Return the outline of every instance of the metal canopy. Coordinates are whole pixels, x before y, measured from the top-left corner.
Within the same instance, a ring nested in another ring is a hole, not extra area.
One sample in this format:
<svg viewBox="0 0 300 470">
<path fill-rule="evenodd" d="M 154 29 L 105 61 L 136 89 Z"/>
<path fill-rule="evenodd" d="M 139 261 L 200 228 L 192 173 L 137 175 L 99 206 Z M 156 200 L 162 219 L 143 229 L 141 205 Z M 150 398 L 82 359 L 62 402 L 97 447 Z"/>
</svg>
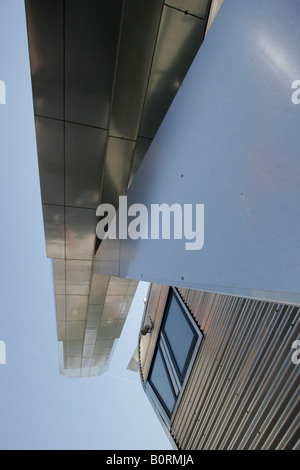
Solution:
<svg viewBox="0 0 300 470">
<path fill-rule="evenodd" d="M 127 191 L 176 93 L 204 38 L 211 4 L 211 0 L 178 1 L 142 0 L 25 0 L 26 10 L 38 155 L 47 255 L 52 258 L 55 289 L 58 339 L 61 347 L 60 367 L 62 374 L 71 377 L 96 375 L 105 370 L 115 340 L 120 334 L 138 282 L 100 274 L 97 260 L 93 259 L 99 244 L 96 238 L 96 207 L 103 202 L 118 205 L 118 197 Z"/>
</svg>

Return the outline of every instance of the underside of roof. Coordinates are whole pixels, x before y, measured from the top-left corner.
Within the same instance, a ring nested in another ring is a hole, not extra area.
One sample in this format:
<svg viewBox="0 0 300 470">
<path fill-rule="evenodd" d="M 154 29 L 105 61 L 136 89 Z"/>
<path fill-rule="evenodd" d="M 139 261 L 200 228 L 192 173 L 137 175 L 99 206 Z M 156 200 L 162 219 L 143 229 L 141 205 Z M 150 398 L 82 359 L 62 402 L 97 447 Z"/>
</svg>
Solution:
<svg viewBox="0 0 300 470">
<path fill-rule="evenodd" d="M 138 281 L 98 274 L 94 257 L 100 244 L 96 236 L 96 209 L 100 203 L 109 203 L 118 208 L 119 196 L 126 193 L 169 107 L 189 68 L 222 1 L 198 0 L 151 0 L 42 0 L 25 0 L 27 23 L 38 156 L 47 256 L 52 259 L 55 291 L 58 341 L 60 345 L 60 370 L 63 375 L 74 377 L 97 375 L 106 370 L 115 339 L 120 336 Z"/>
</svg>

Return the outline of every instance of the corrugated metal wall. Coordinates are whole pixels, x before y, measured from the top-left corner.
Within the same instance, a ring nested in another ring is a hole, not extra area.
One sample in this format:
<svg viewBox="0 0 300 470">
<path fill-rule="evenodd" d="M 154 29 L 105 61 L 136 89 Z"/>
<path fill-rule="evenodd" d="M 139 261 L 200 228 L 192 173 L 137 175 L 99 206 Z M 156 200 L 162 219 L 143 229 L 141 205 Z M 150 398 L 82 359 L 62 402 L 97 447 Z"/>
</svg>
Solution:
<svg viewBox="0 0 300 470">
<path fill-rule="evenodd" d="M 300 309 L 296 307 L 180 288 L 179 292 L 205 336 L 201 344 L 182 399 L 171 428 L 171 432 L 179 449 L 285 449 L 300 448 L 299 439 L 299 377 L 300 365 L 295 365 L 292 361 L 292 344 L 300 335 Z"/>
</svg>

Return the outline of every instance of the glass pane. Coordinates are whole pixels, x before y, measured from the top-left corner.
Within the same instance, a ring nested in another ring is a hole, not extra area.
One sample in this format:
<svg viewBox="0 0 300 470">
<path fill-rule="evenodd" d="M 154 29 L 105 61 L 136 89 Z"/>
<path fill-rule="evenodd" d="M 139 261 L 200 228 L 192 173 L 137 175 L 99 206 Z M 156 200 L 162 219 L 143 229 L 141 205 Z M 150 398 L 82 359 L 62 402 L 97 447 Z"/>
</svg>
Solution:
<svg viewBox="0 0 300 470">
<path fill-rule="evenodd" d="M 172 386 L 171 385 L 166 368 L 161 355 L 160 349 L 158 349 L 156 355 L 153 366 L 151 374 L 151 382 L 154 386 L 161 399 L 169 412 L 171 414 L 175 403 L 175 399 Z"/>
<path fill-rule="evenodd" d="M 177 364 L 180 374 L 182 374 L 185 363 L 194 337 L 194 333 L 192 329 L 184 315 L 180 306 L 176 298 L 172 295 L 168 310 L 167 317 L 164 328 L 164 330 L 171 348 Z"/>
</svg>

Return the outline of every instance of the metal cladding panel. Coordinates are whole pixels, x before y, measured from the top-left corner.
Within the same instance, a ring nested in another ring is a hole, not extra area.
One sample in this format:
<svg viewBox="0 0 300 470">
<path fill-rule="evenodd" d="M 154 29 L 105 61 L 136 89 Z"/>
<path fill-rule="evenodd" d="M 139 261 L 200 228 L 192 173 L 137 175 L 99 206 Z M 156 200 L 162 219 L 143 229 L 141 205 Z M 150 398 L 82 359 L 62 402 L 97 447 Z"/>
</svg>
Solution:
<svg viewBox="0 0 300 470">
<path fill-rule="evenodd" d="M 31 39 L 29 46 L 33 96 L 35 114 L 59 119 L 63 119 L 64 111 L 64 87 L 63 83 L 64 71 L 64 58 L 63 35 L 64 28 L 63 17 L 63 13 L 64 3 L 60 0 L 25 0 L 28 34 Z"/>
<path fill-rule="evenodd" d="M 160 28 L 157 40 L 157 47 L 153 59 L 153 63 L 150 76 L 139 133 L 142 137 L 154 138 L 157 131 L 184 78 L 191 63 L 199 49 L 203 39 L 205 27 L 204 20 L 188 15 L 169 7 L 165 5 L 163 10 Z"/>
<path fill-rule="evenodd" d="M 57 339 L 60 344 L 64 344 L 63 343 L 66 339 L 66 323 L 63 319 L 63 321 L 58 321 L 57 319 Z"/>
<path fill-rule="evenodd" d="M 104 339 L 107 334 L 119 337 L 138 282 L 126 280 L 126 293 L 122 282 L 118 283 L 107 274 L 99 274 L 98 261 L 94 256 L 99 245 L 96 239 L 96 208 L 100 202 L 108 202 L 118 207 L 118 196 L 124 194 L 132 181 L 151 141 L 140 134 L 140 123 L 142 115 L 145 122 L 159 124 L 180 83 L 177 78 L 183 76 L 187 68 L 186 56 L 191 60 L 203 36 L 203 20 L 167 6 L 161 23 L 164 0 L 131 0 L 127 2 L 120 0 L 42 0 L 25 0 L 27 21 L 39 162 L 47 254 L 53 261 L 57 324 L 61 373 L 70 377 L 96 375 L 106 370 L 111 347 L 104 356 L 93 350 L 100 334 Z M 156 119 L 149 104 L 144 108 L 147 91 L 153 95 L 152 79 L 156 81 L 159 74 L 159 93 L 156 97 Z M 114 260 L 119 266 L 119 251 L 114 249 L 106 254 L 108 268 Z M 103 332 L 99 326 L 102 320 L 112 322 L 114 326 L 103 323 Z M 196 1 L 193 7 L 198 8 L 204 1 Z M 157 69 L 163 65 L 165 77 Z"/>
<path fill-rule="evenodd" d="M 66 219 L 66 259 L 85 260 L 92 260 L 94 256 L 94 252 L 96 236 L 96 214 L 94 210 L 71 207 L 65 207 Z"/>
<path fill-rule="evenodd" d="M 107 131 L 100 129 L 69 123 L 65 123 L 65 172 L 66 190 L 65 199 L 66 205 L 71 206 L 95 209 L 99 203 L 101 191 L 102 175 L 104 164 L 106 144 Z"/>
<path fill-rule="evenodd" d="M 300 305 L 299 277 L 300 271 L 299 179 L 300 175 L 299 144 L 299 107 L 292 102 L 292 83 L 300 74 L 299 54 L 300 42 L 300 3 L 279 0 L 272 4 L 255 0 L 244 4 L 236 0 L 224 3 L 152 143 L 128 191 L 128 207 L 135 203 L 144 204 L 151 214 L 151 204 L 194 204 L 204 204 L 204 245 L 202 249 L 188 251 L 185 244 L 187 239 L 153 240 L 149 229 L 149 239 L 120 240 L 120 268 L 111 274 L 158 283 Z M 111 253 L 119 241 L 105 239 L 99 249 Z M 203 231 L 200 224 L 200 239 Z"/>
<path fill-rule="evenodd" d="M 122 26 L 120 34 L 120 43 L 118 53 L 118 59 L 114 87 L 114 91 L 110 119 L 110 135 L 130 139 L 137 139 L 141 115 L 144 103 L 144 98 L 147 87 L 161 15 L 163 4 L 163 0 L 155 0 L 150 2 L 147 0 L 132 0 L 125 3 L 122 19 Z"/>
<path fill-rule="evenodd" d="M 47 257 L 54 258 L 65 259 L 65 220 L 64 207 L 55 205 L 43 204 L 43 211 L 44 225 L 46 245 Z"/>
<path fill-rule="evenodd" d="M 65 325 L 66 331 L 66 341 L 81 341 L 81 343 L 84 339 L 85 333 L 85 320 L 75 320 L 73 321 L 69 320 L 71 321 L 66 321 Z M 68 364 L 65 368 L 69 368 Z"/>
<path fill-rule="evenodd" d="M 57 120 L 40 117 L 35 117 L 36 129 L 36 134 L 40 182 L 42 201 L 47 204 L 64 205 L 64 126 L 63 122 Z"/>
<path fill-rule="evenodd" d="M 135 176 L 140 165 L 150 146 L 152 141 L 151 139 L 143 138 L 139 137 L 137 140 L 135 151 L 133 157 L 132 164 L 128 186 L 129 187 L 132 181 Z"/>
<path fill-rule="evenodd" d="M 207 10 L 209 2 L 209 0 L 167 0 L 166 3 L 168 5 L 173 6 L 173 7 L 197 16 L 203 19 L 206 17 Z"/>
<path fill-rule="evenodd" d="M 292 362 L 292 343 L 300 337 L 300 311 L 298 307 L 271 303 L 179 288 L 178 291 L 204 334 L 204 338 L 201 344 L 175 417 L 171 427 L 171 432 L 179 448 L 184 449 L 286 449 L 300 448 L 299 401 L 299 367 Z"/>
<path fill-rule="evenodd" d="M 101 203 L 110 203 L 117 209 L 119 205 L 119 195 L 124 195 L 127 189 L 136 142 L 119 138 L 109 137 L 107 148 L 104 176 L 103 191 L 102 189 Z"/>
<path fill-rule="evenodd" d="M 90 297 L 89 302 L 91 306 L 93 305 L 97 305 L 104 304 L 105 299 L 108 285 L 109 283 L 110 277 L 94 273 L 93 274 L 91 284 Z"/>
<path fill-rule="evenodd" d="M 72 260 L 66 260 L 66 271 L 65 275 L 66 289 L 66 295 L 89 295 L 90 291 L 91 275 L 92 265 L 92 261 Z"/>
<path fill-rule="evenodd" d="M 65 295 L 56 294 L 55 298 L 56 308 L 56 319 L 58 323 L 61 322 L 65 322 L 66 320 L 66 314 Z"/>
<path fill-rule="evenodd" d="M 79 321 L 86 320 L 87 314 L 88 300 L 88 296 L 86 295 L 74 295 L 68 294 L 70 295 L 66 295 L 66 321 Z"/>
<path fill-rule="evenodd" d="M 98 127 L 107 128 L 112 91 L 122 7 L 122 0 L 115 0 L 105 1 L 91 0 L 83 2 L 79 0 L 66 0 L 65 7 L 65 118 L 70 121 Z"/>
<path fill-rule="evenodd" d="M 53 270 L 55 289 L 55 293 L 58 295 L 65 295 L 66 291 L 66 281 L 65 264 L 65 260 L 63 259 L 54 259 L 53 262 Z"/>
</svg>

